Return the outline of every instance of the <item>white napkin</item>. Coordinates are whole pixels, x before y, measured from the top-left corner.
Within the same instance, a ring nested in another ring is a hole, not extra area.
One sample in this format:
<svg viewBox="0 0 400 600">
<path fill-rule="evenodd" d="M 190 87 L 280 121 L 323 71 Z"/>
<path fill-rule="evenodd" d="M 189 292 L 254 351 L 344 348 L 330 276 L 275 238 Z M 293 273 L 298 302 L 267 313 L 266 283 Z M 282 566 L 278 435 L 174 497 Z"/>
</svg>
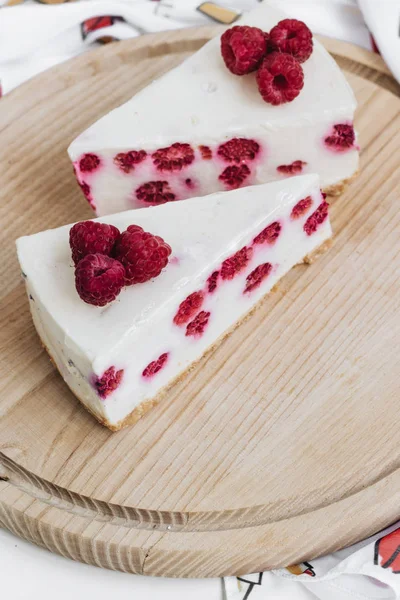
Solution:
<svg viewBox="0 0 400 600">
<path fill-rule="evenodd" d="M 296 566 L 267 573 L 258 573 L 237 578 L 229 577 L 224 580 L 226 600 L 376 600 L 397 600 L 400 596 L 400 522 L 384 531 L 358 544 L 330 555 Z"/>
<path fill-rule="evenodd" d="M 199 10 L 202 0 L 84 0 L 54 5 L 40 4 L 31 0 L 12 7 L 5 7 L 10 0 L 0 0 L 4 8 L 0 10 L 0 84 L 2 92 L 6 93 L 27 79 L 54 65 L 64 61 L 83 52 L 105 37 L 124 39 L 145 33 L 205 24 L 214 22 Z M 293 16 L 306 21 L 314 32 L 352 42 L 371 49 L 373 45 L 371 36 L 355 0 L 268 0 L 284 9 Z M 395 0 L 359 0 L 359 4 L 377 43 L 388 65 L 400 81 L 399 1 Z M 238 14 L 255 6 L 259 0 L 218 0 L 218 4 L 231 9 Z"/>
</svg>

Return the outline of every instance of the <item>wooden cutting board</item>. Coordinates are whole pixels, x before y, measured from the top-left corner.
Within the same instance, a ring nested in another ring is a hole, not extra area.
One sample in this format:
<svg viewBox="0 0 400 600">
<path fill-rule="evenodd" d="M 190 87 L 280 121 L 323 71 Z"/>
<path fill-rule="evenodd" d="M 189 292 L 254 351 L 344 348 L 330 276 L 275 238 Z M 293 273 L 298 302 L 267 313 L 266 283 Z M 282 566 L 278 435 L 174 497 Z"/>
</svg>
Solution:
<svg viewBox="0 0 400 600">
<path fill-rule="evenodd" d="M 114 434 L 98 424 L 79 404 L 53 368 L 34 331 L 13 245 L 16 237 L 92 216 L 75 182 L 65 148 L 89 124 L 200 47 L 219 30 L 214 27 L 152 36 L 107 46 L 73 60 L 30 81 L 0 101 L 1 288 L 0 295 L 0 524 L 34 543 L 77 560 L 126 572 L 183 577 L 240 574 L 293 564 L 351 544 L 396 520 L 400 513 L 400 215 L 399 181 L 400 113 L 399 89 L 378 57 L 349 45 L 325 40 L 328 47 L 342 64 L 360 102 L 356 121 L 362 148 L 361 175 L 332 206 L 335 246 L 312 266 L 297 266 L 256 313 L 169 393 L 168 397 L 135 426 Z"/>
</svg>

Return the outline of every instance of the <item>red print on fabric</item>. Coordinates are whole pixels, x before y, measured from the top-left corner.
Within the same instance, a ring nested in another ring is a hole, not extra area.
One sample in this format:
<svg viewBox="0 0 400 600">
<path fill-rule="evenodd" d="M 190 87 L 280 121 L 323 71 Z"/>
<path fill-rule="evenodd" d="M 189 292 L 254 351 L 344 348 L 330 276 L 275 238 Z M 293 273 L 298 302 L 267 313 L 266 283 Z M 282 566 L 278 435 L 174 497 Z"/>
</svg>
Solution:
<svg viewBox="0 0 400 600">
<path fill-rule="evenodd" d="M 119 21 L 123 21 L 123 17 L 111 16 L 99 16 L 88 19 L 82 23 L 81 27 L 82 35 L 83 40 L 85 40 L 89 33 L 99 30 L 103 28 L 112 26 L 115 22 Z"/>
<path fill-rule="evenodd" d="M 394 573 L 400 573 L 400 527 L 391 533 L 379 539 L 375 544 L 375 548 L 374 563 L 386 569 L 390 569 Z"/>
</svg>

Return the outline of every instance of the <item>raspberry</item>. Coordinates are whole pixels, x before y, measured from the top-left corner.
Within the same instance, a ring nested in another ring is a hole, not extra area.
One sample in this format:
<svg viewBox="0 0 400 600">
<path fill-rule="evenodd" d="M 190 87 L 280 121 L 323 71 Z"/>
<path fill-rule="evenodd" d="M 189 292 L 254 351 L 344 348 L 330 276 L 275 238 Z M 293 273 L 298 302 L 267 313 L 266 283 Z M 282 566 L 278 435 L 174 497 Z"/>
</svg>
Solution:
<svg viewBox="0 0 400 600">
<path fill-rule="evenodd" d="M 309 196 L 299 201 L 293 208 L 291 212 L 291 218 L 293 219 L 297 219 L 304 215 L 309 209 L 310 208 L 312 204 L 312 200 L 311 196 Z"/>
<path fill-rule="evenodd" d="M 198 291 L 191 294 L 181 303 L 175 316 L 173 320 L 176 325 L 182 325 L 188 322 L 198 311 L 202 305 L 204 300 L 204 294 L 202 291 Z"/>
<path fill-rule="evenodd" d="M 273 105 L 280 105 L 280 104 L 293 101 L 299 94 L 304 84 L 304 77 L 303 70 L 300 64 L 291 55 L 274 52 L 265 58 L 256 75 L 258 87 L 261 95 L 265 101 Z"/>
<path fill-rule="evenodd" d="M 187 178 L 185 181 L 185 185 L 190 189 L 192 189 L 196 186 L 195 185 L 192 179 L 191 178 Z"/>
<path fill-rule="evenodd" d="M 120 384 L 124 373 L 124 369 L 116 371 L 115 367 L 113 366 L 108 369 L 104 373 L 100 378 L 96 377 L 94 385 L 99 396 L 104 399 L 112 393 Z"/>
<path fill-rule="evenodd" d="M 166 267 L 171 251 L 171 247 L 160 237 L 144 231 L 142 228 L 136 225 L 131 225 L 121 234 L 116 243 L 114 249 L 114 256 L 125 268 L 125 284 L 130 285 L 145 282 L 160 275 L 162 269 Z"/>
<path fill-rule="evenodd" d="M 217 287 L 218 283 L 219 273 L 219 271 L 214 271 L 209 277 L 207 280 L 207 288 L 209 293 L 213 293 Z"/>
<path fill-rule="evenodd" d="M 135 151 L 133 150 L 126 153 L 118 153 L 114 158 L 114 162 L 120 169 L 126 173 L 129 173 L 134 170 L 135 166 L 143 161 L 148 156 L 145 150 Z"/>
<path fill-rule="evenodd" d="M 80 182 L 78 179 L 78 184 L 80 187 L 85 197 L 94 210 L 95 206 L 92 195 L 91 194 L 91 189 L 89 185 L 86 182 L 82 181 Z"/>
<path fill-rule="evenodd" d="M 91 221 L 83 221 L 74 225 L 70 230 L 69 237 L 69 243 L 71 248 L 73 261 L 75 265 L 85 256 L 89 254 L 102 254 L 110 256 L 116 240 L 120 234 L 119 230 L 115 226 Z"/>
<path fill-rule="evenodd" d="M 239 273 L 244 269 L 251 258 L 253 253 L 253 248 L 244 247 L 243 248 L 227 259 L 222 263 L 221 272 L 221 276 L 223 280 L 231 280 Z"/>
<path fill-rule="evenodd" d="M 323 222 L 327 219 L 328 215 L 328 210 L 329 204 L 325 201 L 323 201 L 312 215 L 306 221 L 303 228 L 307 235 L 312 235 Z"/>
<path fill-rule="evenodd" d="M 201 145 L 199 147 L 200 152 L 202 156 L 203 160 L 210 160 L 212 157 L 212 151 L 209 146 Z"/>
<path fill-rule="evenodd" d="M 119 294 L 124 284 L 125 270 L 122 264 L 117 260 L 101 254 L 89 254 L 83 258 L 78 264 L 75 270 L 75 283 L 77 291 L 82 300 L 89 304 L 96 306 L 104 306 L 114 300 Z"/>
<path fill-rule="evenodd" d="M 312 34 L 309 28 L 301 21 L 294 19 L 286 19 L 281 21 L 270 31 L 269 46 L 274 50 L 291 55 L 300 63 L 304 62 L 311 56 L 313 49 L 313 45 Z"/>
<path fill-rule="evenodd" d="M 250 170 L 246 164 L 243 164 L 239 166 L 233 165 L 229 166 L 220 174 L 219 179 L 225 183 L 229 187 L 233 189 L 240 187 L 242 184 L 250 174 Z"/>
<path fill-rule="evenodd" d="M 89 153 L 88 154 L 84 154 L 79 161 L 79 167 L 81 172 L 91 172 L 97 169 L 100 164 L 100 159 L 97 155 Z"/>
<path fill-rule="evenodd" d="M 136 196 L 138 200 L 143 201 L 147 203 L 158 204 L 162 204 L 171 201 L 175 200 L 176 196 L 171 190 L 169 185 L 167 181 L 153 181 L 141 185 L 136 191 Z"/>
<path fill-rule="evenodd" d="M 158 359 L 153 361 L 143 370 L 142 375 L 145 378 L 149 378 L 151 377 L 160 371 L 165 365 L 168 359 L 169 355 L 169 353 L 162 353 Z"/>
<path fill-rule="evenodd" d="M 234 138 L 219 146 L 217 154 L 227 162 L 233 162 L 240 163 L 247 160 L 254 160 L 259 152 L 260 148 L 259 144 L 255 141 L 251 139 L 241 138 Z"/>
<path fill-rule="evenodd" d="M 261 244 L 265 243 L 270 244 L 274 244 L 276 240 L 279 236 L 282 228 L 281 224 L 277 221 L 269 225 L 256 236 L 253 241 L 254 244 Z"/>
<path fill-rule="evenodd" d="M 273 266 L 269 263 L 264 263 L 255 268 L 246 278 L 246 286 L 243 293 L 247 293 L 259 287 L 264 279 L 268 276 Z"/>
<path fill-rule="evenodd" d="M 337 124 L 333 126 L 331 134 L 324 139 L 325 143 L 330 149 L 335 150 L 340 152 L 348 150 L 354 146 L 355 138 L 355 134 L 354 130 L 353 125 L 349 124 Z"/>
<path fill-rule="evenodd" d="M 221 54 L 227 68 L 235 75 L 243 75 L 256 70 L 267 50 L 267 41 L 265 35 L 259 28 L 246 26 L 234 26 L 223 33 L 221 37 Z"/>
<path fill-rule="evenodd" d="M 195 157 L 193 150 L 189 144 L 175 143 L 170 146 L 158 150 L 152 154 L 153 162 L 159 171 L 179 171 L 184 167 L 190 165 L 193 161 Z"/>
<path fill-rule="evenodd" d="M 198 337 L 202 335 L 208 323 L 210 315 L 210 312 L 202 311 L 187 325 L 186 332 L 185 336 L 191 336 Z"/>
<path fill-rule="evenodd" d="M 283 174 L 295 175 L 301 173 L 303 169 L 303 166 L 307 165 L 307 162 L 301 161 L 302 160 L 297 160 L 292 163 L 288 165 L 281 165 L 277 167 L 277 171 Z"/>
</svg>

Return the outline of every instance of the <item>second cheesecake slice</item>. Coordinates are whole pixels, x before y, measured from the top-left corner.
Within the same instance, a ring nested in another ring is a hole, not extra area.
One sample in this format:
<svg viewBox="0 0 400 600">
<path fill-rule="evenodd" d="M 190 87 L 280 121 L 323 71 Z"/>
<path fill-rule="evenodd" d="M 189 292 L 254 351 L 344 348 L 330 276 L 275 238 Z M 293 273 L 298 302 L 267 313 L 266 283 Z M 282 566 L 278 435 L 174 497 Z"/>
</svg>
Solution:
<svg viewBox="0 0 400 600">
<path fill-rule="evenodd" d="M 305 260 L 332 236 L 327 207 L 316 174 L 276 182 L 147 209 L 131 211 L 95 220 L 113 225 L 122 232 L 134 224 L 161 238 L 172 248 L 168 263 L 157 277 L 146 282 L 124 287 L 115 301 L 103 307 L 86 304 L 76 290 L 69 241 L 70 225 L 19 239 L 17 243 L 19 259 L 26 284 L 34 323 L 42 341 L 69 387 L 85 406 L 101 423 L 114 430 L 133 423 L 158 402 L 163 392 L 243 319 L 293 266 Z"/>
</svg>

